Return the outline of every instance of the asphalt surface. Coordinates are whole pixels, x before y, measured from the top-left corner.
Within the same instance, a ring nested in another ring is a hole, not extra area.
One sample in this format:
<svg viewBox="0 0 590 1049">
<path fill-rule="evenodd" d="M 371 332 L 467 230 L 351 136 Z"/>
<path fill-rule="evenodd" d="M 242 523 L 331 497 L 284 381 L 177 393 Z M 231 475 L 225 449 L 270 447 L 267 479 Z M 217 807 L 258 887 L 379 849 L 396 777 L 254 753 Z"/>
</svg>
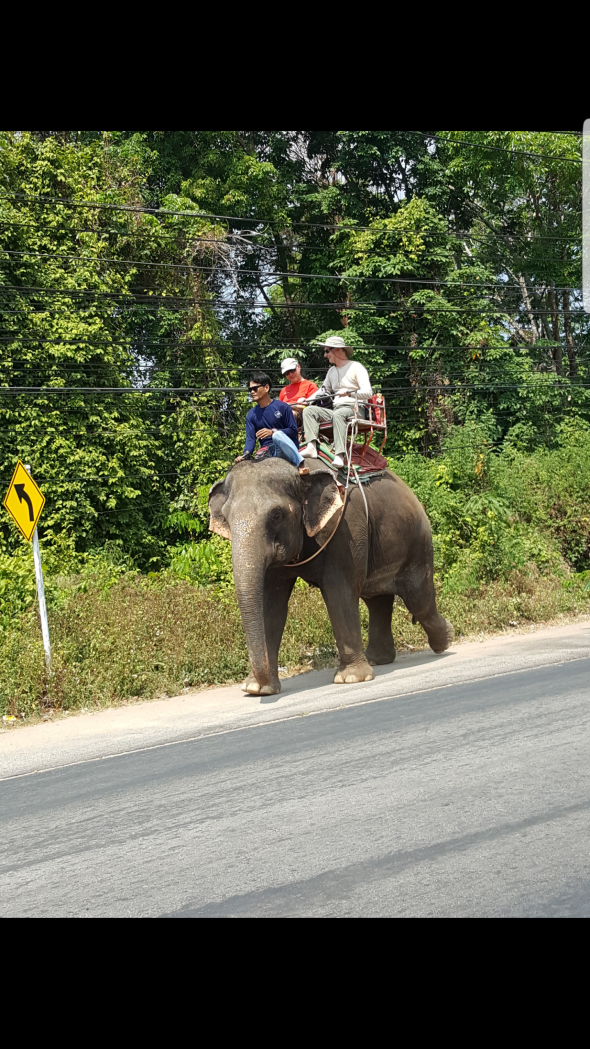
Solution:
<svg viewBox="0 0 590 1049">
<path fill-rule="evenodd" d="M 350 705 L 227 730 L 16 777 L 0 781 L 0 916 L 586 916 L 590 914 L 590 804 L 589 661 L 587 641 L 578 651 L 570 646 L 568 660 L 481 676 L 426 688 L 387 698 L 385 686 Z"/>
</svg>

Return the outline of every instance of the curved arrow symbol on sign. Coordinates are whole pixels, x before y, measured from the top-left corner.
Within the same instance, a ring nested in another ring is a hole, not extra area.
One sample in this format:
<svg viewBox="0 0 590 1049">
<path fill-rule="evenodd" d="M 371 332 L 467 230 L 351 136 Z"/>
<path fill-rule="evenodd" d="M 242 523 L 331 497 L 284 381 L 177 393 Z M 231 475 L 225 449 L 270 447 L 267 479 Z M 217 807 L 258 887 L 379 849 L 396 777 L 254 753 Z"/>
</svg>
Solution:
<svg viewBox="0 0 590 1049">
<path fill-rule="evenodd" d="M 23 500 L 27 503 L 29 510 L 29 519 L 32 523 L 34 520 L 34 515 L 33 506 L 30 497 L 26 492 L 24 483 L 14 485 L 20 504 Z"/>
</svg>

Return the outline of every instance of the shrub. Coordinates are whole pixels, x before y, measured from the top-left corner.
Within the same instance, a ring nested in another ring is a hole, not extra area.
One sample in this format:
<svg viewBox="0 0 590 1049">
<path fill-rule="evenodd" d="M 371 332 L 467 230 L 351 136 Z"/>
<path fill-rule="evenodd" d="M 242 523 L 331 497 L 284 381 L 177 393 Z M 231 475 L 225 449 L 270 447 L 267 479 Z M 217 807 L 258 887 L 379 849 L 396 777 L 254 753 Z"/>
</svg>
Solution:
<svg viewBox="0 0 590 1049">
<path fill-rule="evenodd" d="M 200 586 L 218 585 L 224 589 L 233 588 L 233 575 L 231 543 L 214 534 L 207 541 L 197 542 L 171 549 L 169 571 L 179 578 L 193 582 Z"/>
<path fill-rule="evenodd" d="M 32 555 L 30 551 L 24 549 L 13 556 L 0 553 L 0 628 L 5 627 L 17 616 L 28 610 L 34 602 L 36 595 L 36 583 Z"/>
<path fill-rule="evenodd" d="M 471 424 L 456 429 L 446 438 L 443 454 L 434 460 L 412 454 L 390 462 L 390 467 L 409 484 L 425 507 L 432 524 L 436 570 L 447 586 L 456 592 L 463 586 L 470 588 L 495 579 L 506 579 L 512 571 L 530 565 L 543 572 L 581 571 L 590 565 L 590 432 L 584 424 L 572 429 L 571 421 L 567 429 L 559 432 L 556 447 L 525 455 L 509 438 L 502 449 L 493 449 L 484 427 Z"/>
</svg>

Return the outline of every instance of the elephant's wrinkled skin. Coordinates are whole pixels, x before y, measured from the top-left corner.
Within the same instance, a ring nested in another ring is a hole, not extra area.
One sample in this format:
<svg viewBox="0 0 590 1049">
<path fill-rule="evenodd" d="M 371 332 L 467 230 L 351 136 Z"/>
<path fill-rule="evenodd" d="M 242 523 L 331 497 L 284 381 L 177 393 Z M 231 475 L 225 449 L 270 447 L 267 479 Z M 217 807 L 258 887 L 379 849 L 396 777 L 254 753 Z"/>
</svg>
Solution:
<svg viewBox="0 0 590 1049">
<path fill-rule="evenodd" d="M 284 460 L 275 458 L 257 463 L 246 461 L 233 466 L 226 478 L 212 487 L 209 497 L 210 529 L 232 540 L 232 556 L 236 591 L 247 641 L 252 673 L 242 688 L 250 692 L 268 695 L 279 692 L 278 652 L 287 616 L 289 598 L 297 576 L 320 588 L 328 609 L 341 660 L 334 682 L 355 682 L 373 679 L 371 664 L 391 663 L 396 657 L 390 622 L 396 593 L 425 630 L 432 650 L 444 652 L 453 638 L 452 625 L 437 612 L 433 579 L 433 556 L 430 524 L 421 504 L 402 480 L 389 471 L 364 487 L 370 516 L 367 522 L 362 493 L 352 485 L 339 526 L 341 499 L 333 473 L 317 461 L 309 460 L 310 474 L 302 477 L 296 468 Z M 363 598 L 369 610 L 369 645 L 363 653 L 358 598 Z M 300 561 L 314 554 L 337 525 L 332 540 L 315 559 L 299 567 L 287 567 L 287 562 Z"/>
</svg>

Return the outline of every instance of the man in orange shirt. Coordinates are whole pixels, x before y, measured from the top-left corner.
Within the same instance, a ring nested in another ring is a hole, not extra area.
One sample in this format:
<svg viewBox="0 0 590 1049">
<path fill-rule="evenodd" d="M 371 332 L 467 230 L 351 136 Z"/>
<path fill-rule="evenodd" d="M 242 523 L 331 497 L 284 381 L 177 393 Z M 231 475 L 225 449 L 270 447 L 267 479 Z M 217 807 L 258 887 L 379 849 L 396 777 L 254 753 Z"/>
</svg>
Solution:
<svg viewBox="0 0 590 1049">
<path fill-rule="evenodd" d="M 299 415 L 305 406 L 302 402 L 316 392 L 318 388 L 314 382 L 302 378 L 300 365 L 295 358 L 286 358 L 281 365 L 281 372 L 288 379 L 288 384 L 281 389 L 279 396 L 280 400 L 289 404 L 292 410 Z"/>
</svg>

